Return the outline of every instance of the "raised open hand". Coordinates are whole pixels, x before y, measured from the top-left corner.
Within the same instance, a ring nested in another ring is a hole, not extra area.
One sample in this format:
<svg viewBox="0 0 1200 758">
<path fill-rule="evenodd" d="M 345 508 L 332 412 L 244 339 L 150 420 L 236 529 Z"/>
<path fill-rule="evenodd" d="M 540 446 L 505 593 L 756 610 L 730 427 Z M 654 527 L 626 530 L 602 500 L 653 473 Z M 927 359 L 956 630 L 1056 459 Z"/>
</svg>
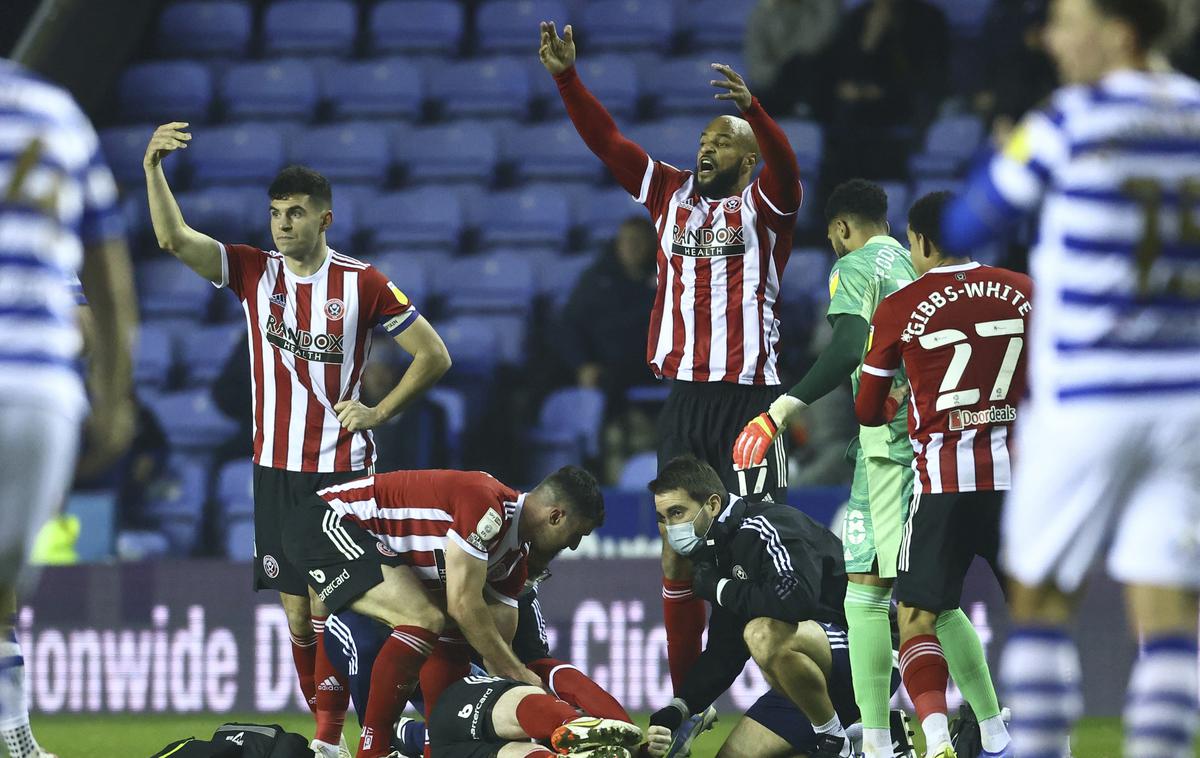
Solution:
<svg viewBox="0 0 1200 758">
<path fill-rule="evenodd" d="M 709 81 L 712 86 L 728 90 L 728 92 L 718 93 L 713 97 L 720 100 L 733 100 L 741 111 L 745 111 L 750 108 L 753 97 L 743 78 L 727 64 L 712 63 L 712 68 L 724 75 L 725 79 L 716 79 Z"/>
<path fill-rule="evenodd" d="M 540 36 L 539 57 L 542 63 L 551 74 L 556 75 L 568 69 L 574 65 L 576 57 L 572 26 L 568 24 L 564 28 L 562 39 L 558 36 L 554 22 L 540 22 Z"/>
</svg>

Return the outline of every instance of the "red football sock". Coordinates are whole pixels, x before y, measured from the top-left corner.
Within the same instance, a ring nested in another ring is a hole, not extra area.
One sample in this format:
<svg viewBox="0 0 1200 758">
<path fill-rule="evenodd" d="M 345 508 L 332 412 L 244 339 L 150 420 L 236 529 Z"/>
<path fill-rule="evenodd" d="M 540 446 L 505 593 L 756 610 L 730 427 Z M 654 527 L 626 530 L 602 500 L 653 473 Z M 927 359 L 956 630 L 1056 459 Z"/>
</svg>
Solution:
<svg viewBox="0 0 1200 758">
<path fill-rule="evenodd" d="M 569 704 L 549 694 L 532 694 L 521 699 L 516 708 L 516 718 L 523 731 L 531 738 L 538 741 L 547 741 L 558 727 L 579 717 L 575 709 Z"/>
<path fill-rule="evenodd" d="M 442 692 L 453 683 L 470 673 L 470 657 L 471 649 L 464 639 L 440 637 L 433 648 L 433 652 L 420 670 L 420 683 L 424 704 L 427 723 Z"/>
<path fill-rule="evenodd" d="M 702 636 L 707 624 L 705 602 L 693 594 L 691 580 L 679 581 L 663 578 L 663 599 L 664 621 L 667 638 L 668 667 L 675 692 L 679 690 L 688 672 L 698 659 L 702 650 Z"/>
<path fill-rule="evenodd" d="M 312 712 L 316 714 L 316 701 L 314 675 L 315 660 L 317 649 L 317 638 L 313 637 L 306 640 L 298 638 L 293 634 L 291 638 L 291 645 L 294 664 L 298 675 L 300 686 L 306 702 Z"/>
<path fill-rule="evenodd" d="M 438 635 L 420 627 L 410 626 L 396 626 L 377 656 L 371 672 L 369 696 L 362 721 L 363 727 L 357 758 L 381 758 L 389 753 L 392 730 L 418 680 L 421 667 L 432 651 Z"/>
<path fill-rule="evenodd" d="M 903 682 L 915 706 L 920 722 L 933 713 L 947 714 L 946 691 L 949 676 L 948 665 L 937 637 L 933 635 L 918 635 L 904 642 L 901 646 L 900 666 Z"/>
<path fill-rule="evenodd" d="M 576 667 L 563 661 L 548 658 L 528 662 L 527 667 L 541 678 L 551 692 L 561 699 L 594 717 L 620 720 L 632 723 L 632 720 L 617 700 Z"/>
<path fill-rule="evenodd" d="M 314 682 L 316 686 L 316 739 L 331 744 L 337 744 L 341 739 L 346 712 L 349 704 L 348 680 L 332 665 L 325 652 L 325 626 L 328 616 L 312 616 L 312 624 L 317 636 L 314 676 Z"/>
<path fill-rule="evenodd" d="M 560 758 L 559 754 L 544 748 L 539 747 L 533 751 L 526 754 L 524 758 Z"/>
</svg>

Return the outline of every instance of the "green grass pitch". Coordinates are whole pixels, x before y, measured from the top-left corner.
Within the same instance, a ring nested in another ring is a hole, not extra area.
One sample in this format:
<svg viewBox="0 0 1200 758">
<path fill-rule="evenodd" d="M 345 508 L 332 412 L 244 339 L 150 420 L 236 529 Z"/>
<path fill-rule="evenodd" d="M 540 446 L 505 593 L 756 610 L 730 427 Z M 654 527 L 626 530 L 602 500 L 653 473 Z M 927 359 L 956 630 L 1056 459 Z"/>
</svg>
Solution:
<svg viewBox="0 0 1200 758">
<path fill-rule="evenodd" d="M 147 758 L 171 741 L 187 736 L 208 737 L 221 722 L 234 721 L 281 723 L 286 729 L 311 736 L 311 718 L 299 714 L 265 718 L 246 714 L 171 716 L 151 715 L 133 716 L 82 715 L 35 716 L 35 731 L 43 747 L 56 753 L 63 758 Z M 1118 719 L 1086 719 L 1076 728 L 1073 753 L 1078 758 L 1118 758 L 1120 754 L 1120 724 Z M 735 723 L 736 715 L 724 714 L 710 732 L 704 734 L 695 744 L 692 755 L 696 758 L 712 758 Z M 357 738 L 357 726 L 347 726 L 347 738 L 353 745 Z M 642 713 L 637 719 L 644 727 L 648 716 Z"/>
</svg>

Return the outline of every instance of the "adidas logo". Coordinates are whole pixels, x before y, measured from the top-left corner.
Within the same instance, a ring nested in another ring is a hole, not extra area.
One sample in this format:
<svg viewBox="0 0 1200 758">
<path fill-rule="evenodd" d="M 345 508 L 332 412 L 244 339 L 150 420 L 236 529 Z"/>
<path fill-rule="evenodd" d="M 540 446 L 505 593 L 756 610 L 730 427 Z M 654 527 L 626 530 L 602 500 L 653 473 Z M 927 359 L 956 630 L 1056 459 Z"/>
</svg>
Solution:
<svg viewBox="0 0 1200 758">
<path fill-rule="evenodd" d="M 329 691 L 340 691 L 343 689 L 341 685 L 334 676 L 330 676 L 318 685 L 318 690 Z"/>
</svg>

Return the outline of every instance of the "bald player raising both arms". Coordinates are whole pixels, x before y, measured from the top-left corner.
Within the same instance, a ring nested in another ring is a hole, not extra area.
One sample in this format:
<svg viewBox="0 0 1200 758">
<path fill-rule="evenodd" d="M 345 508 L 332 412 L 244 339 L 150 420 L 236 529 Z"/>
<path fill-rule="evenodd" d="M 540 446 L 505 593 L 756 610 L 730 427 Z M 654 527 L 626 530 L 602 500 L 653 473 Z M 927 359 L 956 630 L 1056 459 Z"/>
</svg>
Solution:
<svg viewBox="0 0 1200 758">
<path fill-rule="evenodd" d="M 553 23 L 541 23 L 539 57 L 556 81 L 569 116 L 590 150 L 602 160 L 621 186 L 649 210 L 658 234 L 657 292 L 647 343 L 647 361 L 654 376 L 675 380 L 658 423 L 658 466 L 682 454 L 692 454 L 714 466 L 734 494 L 756 500 L 766 496 L 781 502 L 786 486 L 786 460 L 781 439 L 760 467 L 735 472 L 727 454 L 746 419 L 765 411 L 776 396 L 778 323 L 774 312 L 782 274 L 791 252 L 793 228 L 802 197 L 797 161 L 786 137 L 753 96 L 742 78 L 727 65 L 712 64 L 721 77 L 710 84 L 727 91 L 715 94 L 717 100 L 733 100 L 743 116 L 720 116 L 708 124 L 700 135 L 695 170 L 683 170 L 655 160 L 620 133 L 612 117 L 582 83 L 575 68 L 576 52 L 571 25 L 560 39 Z M 690 564 L 668 549 L 663 549 L 664 607 L 671 677 L 677 687 L 698 656 L 706 618 L 704 603 L 692 593 Z M 751 178 L 761 156 L 766 164 L 756 180 Z"/>
</svg>

